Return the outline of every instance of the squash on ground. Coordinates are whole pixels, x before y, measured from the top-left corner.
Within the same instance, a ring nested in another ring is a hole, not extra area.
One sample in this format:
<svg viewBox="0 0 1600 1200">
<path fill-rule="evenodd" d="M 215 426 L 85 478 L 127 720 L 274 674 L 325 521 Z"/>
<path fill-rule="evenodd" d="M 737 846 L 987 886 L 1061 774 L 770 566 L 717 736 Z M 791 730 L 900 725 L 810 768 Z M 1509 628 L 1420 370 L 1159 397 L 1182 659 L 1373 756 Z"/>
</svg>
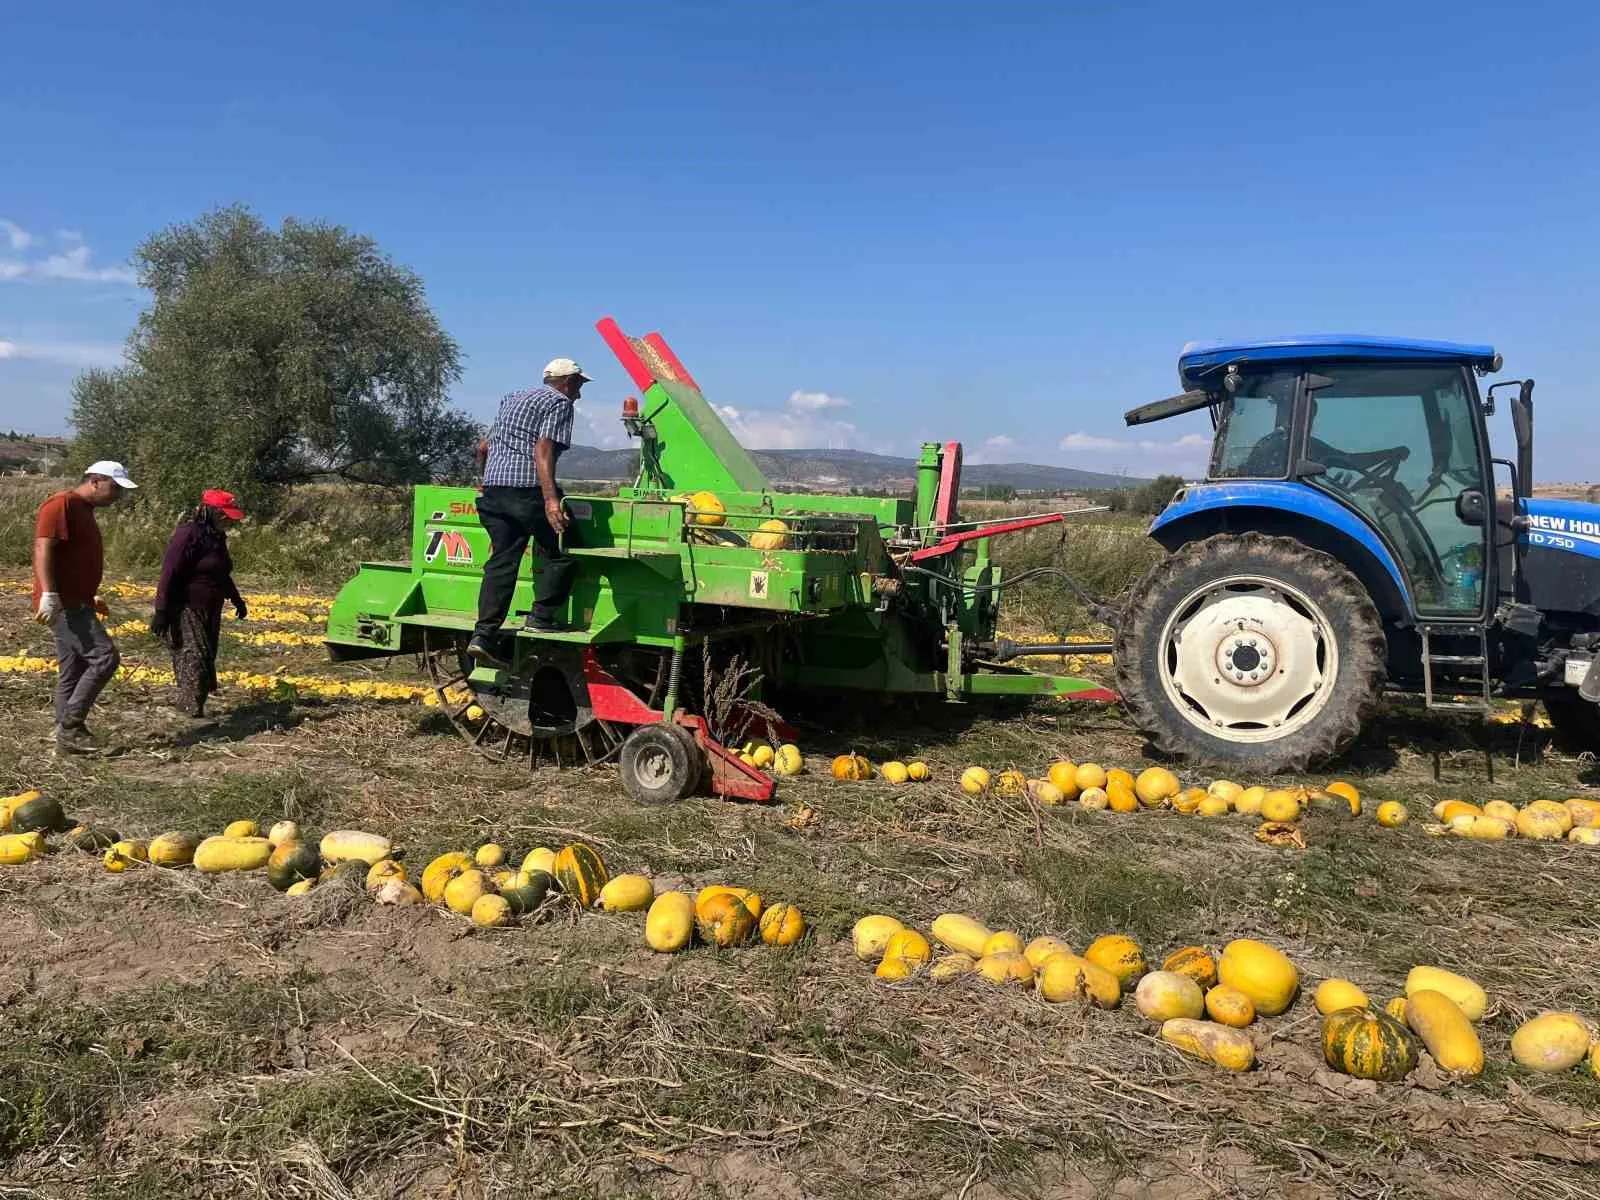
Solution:
<svg viewBox="0 0 1600 1200">
<path fill-rule="evenodd" d="M 483 927 L 499 927 L 509 924 L 512 916 L 510 905 L 504 897 L 493 893 L 486 893 L 478 898 L 471 907 L 469 917 L 474 924 Z"/>
<path fill-rule="evenodd" d="M 1397 801 L 1385 801 L 1379 805 L 1376 814 L 1378 825 L 1389 828 L 1394 828 L 1405 824 L 1409 817 L 1409 812 L 1405 805 Z"/>
<path fill-rule="evenodd" d="M 1183 1052 L 1230 1071 L 1247 1071 L 1254 1065 L 1254 1045 L 1250 1037 L 1239 1030 L 1195 1019 L 1175 1018 L 1164 1023 L 1161 1030 L 1162 1039 Z"/>
<path fill-rule="evenodd" d="M 271 826 L 267 835 L 269 841 L 275 847 L 285 841 L 293 841 L 302 840 L 297 822 L 290 820 L 280 820 Z"/>
<path fill-rule="evenodd" d="M 933 963 L 929 972 L 930 978 L 936 981 L 945 981 L 959 976 L 973 973 L 976 969 L 976 961 L 971 955 L 959 952 L 945 955 Z"/>
<path fill-rule="evenodd" d="M 1340 978 L 1332 978 L 1321 981 L 1314 994 L 1314 1002 L 1318 1012 L 1325 1016 L 1339 1010 L 1351 1008 L 1365 1008 L 1369 1003 L 1368 997 L 1358 986 L 1347 980 Z"/>
<path fill-rule="evenodd" d="M 320 846 L 321 857 L 330 864 L 354 860 L 363 862 L 369 866 L 393 856 L 393 846 L 389 839 L 378 835 L 355 830 L 337 830 L 327 834 L 322 838 Z"/>
<path fill-rule="evenodd" d="M 306 879 L 316 879 L 321 872 L 322 862 L 316 849 L 300 841 L 281 843 L 270 851 L 266 865 L 267 878 L 270 886 L 281 892 L 285 892 L 296 883 Z"/>
<path fill-rule="evenodd" d="M 172 867 L 186 866 L 191 864 L 200 840 L 189 834 L 173 831 L 162 834 L 151 840 L 148 847 L 149 861 L 156 865 Z"/>
<path fill-rule="evenodd" d="M 906 928 L 901 922 L 892 916 L 874 914 L 860 918 L 853 927 L 852 936 L 853 946 L 857 957 L 862 961 L 878 962 L 883 956 L 890 937 Z"/>
<path fill-rule="evenodd" d="M 1116 1008 L 1121 998 L 1121 986 L 1116 976 L 1106 969 L 1077 956 L 1068 954 L 1055 954 L 1046 959 L 1039 973 L 1038 988 L 1040 995 L 1047 1001 L 1058 1003 L 1073 1000 L 1084 1000 L 1106 1009 Z"/>
<path fill-rule="evenodd" d="M 115 844 L 106 851 L 102 861 L 107 870 L 116 873 L 125 871 L 135 864 L 148 861 L 148 848 L 144 842 L 136 840 L 125 840 Z M 42 837 L 42 834 L 29 834 L 22 837 Z"/>
<path fill-rule="evenodd" d="M 454 878 L 473 865 L 471 856 L 463 852 L 454 851 L 442 854 L 433 859 L 424 870 L 421 879 L 420 888 L 425 898 L 431 903 L 442 903 L 445 886 Z"/>
<path fill-rule="evenodd" d="M 1019 952 L 1011 950 L 1003 950 L 985 955 L 977 961 L 977 973 L 995 984 L 1012 984 L 1028 987 L 1034 983 L 1034 970 L 1025 957 Z"/>
<path fill-rule="evenodd" d="M 756 928 L 756 918 L 744 899 L 730 892 L 725 892 L 713 896 L 696 909 L 696 929 L 703 941 L 722 948 L 744 945 Z"/>
<path fill-rule="evenodd" d="M 979 956 L 998 953 L 1023 953 L 1025 947 L 1019 935 L 1009 930 L 1003 930 L 992 933 L 985 943 Z"/>
<path fill-rule="evenodd" d="M 1561 1072 L 1569 1069 L 1584 1059 L 1594 1038 L 1590 1026 L 1576 1013 L 1561 1011 L 1548 1011 L 1529 1019 L 1512 1036 L 1510 1046 L 1513 1058 L 1522 1066 L 1544 1072 Z"/>
<path fill-rule="evenodd" d="M 991 783 L 990 773 L 982 767 L 973 766 L 963 771 L 959 781 L 961 789 L 967 794 L 975 796 L 984 794 L 989 790 Z"/>
<path fill-rule="evenodd" d="M 1406 978 L 1404 991 L 1408 997 L 1419 991 L 1428 990 L 1440 992 L 1452 1000 L 1470 1022 L 1476 1023 L 1483 1018 L 1488 1002 L 1484 989 L 1472 980 L 1441 968 L 1420 965 L 1412 968 Z"/>
<path fill-rule="evenodd" d="M 694 907 L 691 898 L 683 892 L 671 891 L 658 895 L 647 912 L 645 938 L 650 948 L 658 952 L 674 952 L 687 946 L 692 939 L 694 928 Z"/>
<path fill-rule="evenodd" d="M 272 846 L 268 839 L 261 837 L 239 837 L 213 836 L 203 840 L 196 849 L 193 860 L 194 867 L 203 873 L 215 873 L 256 870 L 265 866 L 272 852 Z"/>
<path fill-rule="evenodd" d="M 1198 984 L 1187 976 L 1163 970 L 1146 973 L 1139 981 L 1135 991 L 1135 1004 L 1139 1012 L 1148 1019 L 1159 1023 L 1176 1018 L 1200 1019 L 1205 1013 L 1204 995 Z"/>
<path fill-rule="evenodd" d="M 35 794 L 33 798 L 19 803 L 11 810 L 11 831 L 18 834 L 34 832 L 52 833 L 66 831 L 70 826 L 60 804 L 51 797 Z"/>
<path fill-rule="evenodd" d="M 1193 980 L 1203 990 L 1213 988 L 1217 982 L 1217 970 L 1214 958 L 1205 948 L 1198 946 L 1187 946 L 1170 953 L 1162 964 L 1162 970 L 1183 975 Z"/>
<path fill-rule="evenodd" d="M 404 865 L 393 859 L 384 859 L 369 868 L 365 876 L 365 885 L 368 891 L 374 891 L 388 881 L 397 879 L 403 882 L 409 880 Z"/>
<path fill-rule="evenodd" d="M 0 864 L 9 865 L 18 865 L 42 856 L 45 850 L 45 841 L 43 831 L 36 830 L 25 833 L 15 833 L 0 835 Z"/>
<path fill-rule="evenodd" d="M 981 957 L 992 931 L 971 917 L 956 913 L 945 913 L 935 918 L 930 927 L 932 937 L 953 951 L 964 953 L 976 958 Z"/>
<path fill-rule="evenodd" d="M 631 912 L 648 910 L 654 898 L 654 886 L 648 878 L 637 874 L 624 874 L 611 878 L 599 892 L 599 906 L 604 912 Z"/>
<path fill-rule="evenodd" d="M 834 779 L 844 781 L 859 781 L 871 779 L 873 771 L 871 763 L 863 756 L 852 754 L 835 756 L 831 764 L 831 773 Z"/>
<path fill-rule="evenodd" d="M 537 911 L 555 888 L 554 878 L 548 873 L 543 871 L 523 872 L 519 871 L 512 886 L 501 890 L 515 915 L 524 915 Z"/>
<path fill-rule="evenodd" d="M 447 883 L 443 892 L 445 906 L 459 915 L 469 916 L 478 899 L 491 892 L 489 881 L 482 871 L 472 868 L 458 874 Z"/>
<path fill-rule="evenodd" d="M 260 830 L 257 822 L 249 819 L 240 819 L 229 823 L 223 831 L 223 836 L 230 837 L 253 837 L 260 836 Z"/>
<path fill-rule="evenodd" d="M 1206 991 L 1205 1000 L 1206 1012 L 1210 1019 L 1223 1025 L 1235 1028 L 1245 1028 L 1254 1022 L 1256 1014 L 1254 1006 L 1249 997 L 1235 988 L 1220 984 Z"/>
<path fill-rule="evenodd" d="M 1325 1061 L 1335 1070 L 1358 1078 L 1392 1082 L 1404 1078 L 1416 1066 L 1416 1049 L 1410 1032 L 1387 1013 L 1364 1003 L 1330 1011 L 1324 1015 L 1321 1039 Z"/>
<path fill-rule="evenodd" d="M 1484 1051 L 1472 1023 L 1452 999 L 1443 993 L 1428 988 L 1408 992 L 1405 1023 L 1419 1036 L 1441 1070 L 1475 1077 L 1483 1071 Z"/>
<path fill-rule="evenodd" d="M 609 880 L 609 875 L 597 851 L 585 843 L 574 843 L 563 848 L 555 857 L 553 874 L 562 891 L 582 908 L 591 908 L 598 900 L 601 890 Z"/>
<path fill-rule="evenodd" d="M 919 932 L 913 929 L 902 929 L 891 936 L 885 946 L 884 957 L 904 958 L 915 965 L 927 964 L 931 957 L 931 946 L 925 937 Z"/>
<path fill-rule="evenodd" d="M 801 911 L 794 904 L 780 901 L 768 907 L 760 916 L 758 928 L 762 941 L 770 946 L 787 947 L 799 941 L 806 931 L 807 926 Z"/>
<path fill-rule="evenodd" d="M 1146 807 L 1160 807 L 1166 804 L 1182 790 L 1181 784 L 1177 776 L 1166 768 L 1157 766 L 1148 768 L 1141 772 L 1134 781 L 1134 790 L 1137 797 Z"/>
<path fill-rule="evenodd" d="M 1031 940 L 1024 949 L 1024 956 L 1038 973 L 1046 960 L 1058 954 L 1075 954 L 1073 948 L 1064 941 L 1049 935 L 1041 935 Z"/>
<path fill-rule="evenodd" d="M 1218 981 L 1242 992 L 1249 997 L 1258 1015 L 1271 1017 L 1281 1014 L 1292 1004 L 1298 989 L 1298 973 L 1292 962 L 1280 951 L 1264 943 L 1250 939 L 1238 939 L 1226 946 L 1218 965 Z"/>
<path fill-rule="evenodd" d="M 1120 987 L 1125 991 L 1147 971 L 1145 955 L 1136 941 L 1123 935 L 1104 935 L 1090 944 L 1081 957 L 1111 972 L 1118 980 Z"/>
</svg>

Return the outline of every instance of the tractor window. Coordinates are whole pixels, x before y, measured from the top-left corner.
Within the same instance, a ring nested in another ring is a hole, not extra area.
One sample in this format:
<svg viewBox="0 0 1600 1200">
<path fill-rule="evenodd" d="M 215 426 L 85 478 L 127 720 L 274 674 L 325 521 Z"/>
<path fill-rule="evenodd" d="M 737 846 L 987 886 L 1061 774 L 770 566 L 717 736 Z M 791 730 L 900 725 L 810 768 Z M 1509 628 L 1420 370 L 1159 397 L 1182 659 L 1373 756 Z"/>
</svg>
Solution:
<svg viewBox="0 0 1600 1200">
<path fill-rule="evenodd" d="M 1222 404 L 1215 446 L 1212 475 L 1217 478 L 1284 478 L 1288 473 L 1290 429 L 1298 372 L 1279 371 L 1242 376 L 1238 390 Z"/>
<path fill-rule="evenodd" d="M 1443 616 L 1471 616 L 1482 611 L 1484 530 L 1461 522 L 1454 503 L 1464 489 L 1485 489 L 1472 398 L 1461 368 L 1363 365 L 1320 370 L 1334 382 L 1314 395 L 1306 457 L 1329 469 L 1314 481 L 1362 513 L 1385 535 L 1407 571 L 1419 613 Z"/>
</svg>

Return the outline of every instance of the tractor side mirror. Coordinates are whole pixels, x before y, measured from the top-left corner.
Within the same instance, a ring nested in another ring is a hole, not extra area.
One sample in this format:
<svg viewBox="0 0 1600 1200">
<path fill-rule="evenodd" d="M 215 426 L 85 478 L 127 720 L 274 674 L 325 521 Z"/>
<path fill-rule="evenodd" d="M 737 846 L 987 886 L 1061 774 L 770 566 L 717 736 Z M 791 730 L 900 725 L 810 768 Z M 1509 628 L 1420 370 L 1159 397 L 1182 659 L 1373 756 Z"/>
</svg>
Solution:
<svg viewBox="0 0 1600 1200">
<path fill-rule="evenodd" d="M 1484 525 L 1487 519 L 1487 502 L 1484 494 L 1476 490 L 1466 490 L 1458 496 L 1455 503 L 1456 514 L 1463 524 L 1480 527 Z"/>
</svg>

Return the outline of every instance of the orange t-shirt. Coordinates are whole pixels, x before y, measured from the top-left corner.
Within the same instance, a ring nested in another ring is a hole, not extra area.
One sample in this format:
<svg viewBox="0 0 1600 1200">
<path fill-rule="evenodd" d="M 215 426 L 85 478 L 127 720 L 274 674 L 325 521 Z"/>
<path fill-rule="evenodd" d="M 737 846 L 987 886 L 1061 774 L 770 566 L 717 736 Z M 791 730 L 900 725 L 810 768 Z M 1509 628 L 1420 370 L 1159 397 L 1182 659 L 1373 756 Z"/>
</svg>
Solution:
<svg viewBox="0 0 1600 1200">
<path fill-rule="evenodd" d="M 38 511 L 35 537 L 55 539 L 59 543 L 54 552 L 55 584 L 63 606 L 69 608 L 91 604 L 103 578 L 103 544 L 92 504 L 71 490 L 53 494 Z M 36 608 L 44 589 L 36 571 L 34 581 L 34 603 Z"/>
</svg>

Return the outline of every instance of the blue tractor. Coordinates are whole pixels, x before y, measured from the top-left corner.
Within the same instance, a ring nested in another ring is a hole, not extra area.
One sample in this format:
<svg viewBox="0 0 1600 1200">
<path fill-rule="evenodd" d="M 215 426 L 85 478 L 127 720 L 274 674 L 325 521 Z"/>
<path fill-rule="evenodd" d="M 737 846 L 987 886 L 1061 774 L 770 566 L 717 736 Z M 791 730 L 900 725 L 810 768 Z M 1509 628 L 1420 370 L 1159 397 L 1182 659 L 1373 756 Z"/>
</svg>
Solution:
<svg viewBox="0 0 1600 1200">
<path fill-rule="evenodd" d="M 1121 618 L 1114 650 L 1119 686 L 1131 716 L 1157 749 L 1177 757 L 1267 771 L 1296 771 L 1335 756 L 1357 736 L 1386 689 L 1417 694 L 1433 709 L 1486 709 L 1495 698 L 1543 700 L 1558 736 L 1579 749 L 1600 750 L 1600 504 L 1533 498 L 1533 379 L 1498 382 L 1480 394 L 1479 378 L 1500 371 L 1502 357 L 1489 346 L 1339 335 L 1188 345 L 1178 359 L 1182 394 L 1126 413 L 1132 426 L 1206 408 L 1216 430 L 1207 478 L 1179 491 L 1149 531 L 1169 553 L 1138 586 Z M 1509 392 L 1516 459 L 1495 458 L 1486 429 L 1498 392 Z"/>
</svg>

